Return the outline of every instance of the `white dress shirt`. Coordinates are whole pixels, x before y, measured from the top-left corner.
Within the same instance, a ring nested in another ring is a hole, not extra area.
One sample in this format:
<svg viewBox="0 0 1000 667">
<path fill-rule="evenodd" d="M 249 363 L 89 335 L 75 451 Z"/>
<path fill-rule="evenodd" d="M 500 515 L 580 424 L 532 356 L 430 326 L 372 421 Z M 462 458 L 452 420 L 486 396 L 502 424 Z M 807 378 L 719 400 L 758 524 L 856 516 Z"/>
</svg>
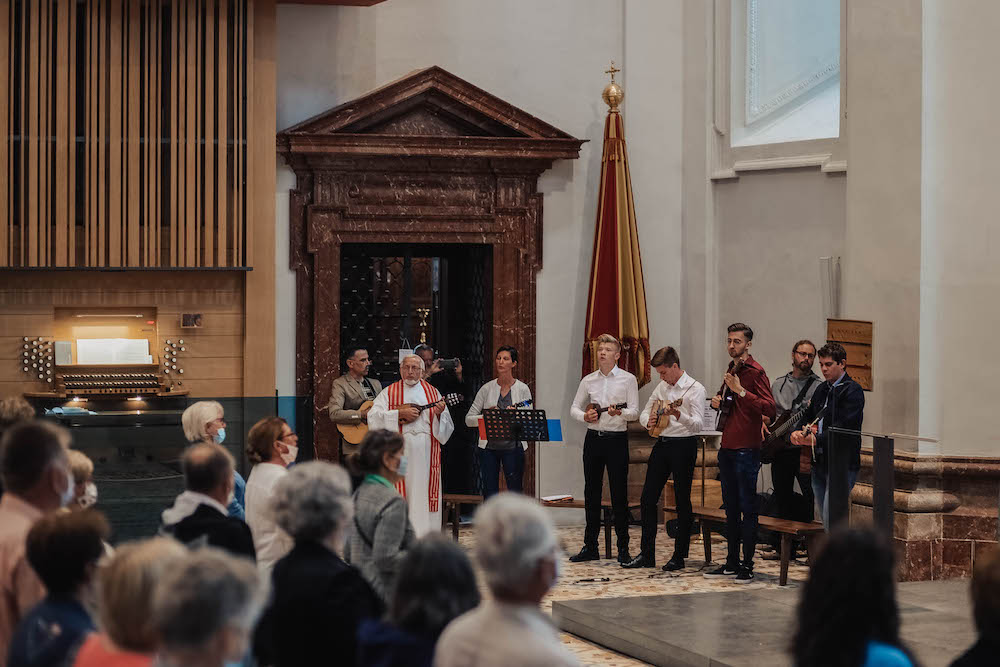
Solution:
<svg viewBox="0 0 1000 667">
<path fill-rule="evenodd" d="M 680 414 L 679 418 L 671 418 L 669 426 L 661 432 L 659 437 L 668 438 L 687 437 L 697 435 L 703 430 L 704 412 L 706 393 L 704 386 L 684 372 L 677 382 L 673 385 L 661 380 L 649 398 L 639 418 L 640 424 L 647 428 L 653 401 L 658 400 L 665 402 L 672 402 L 678 399 L 683 399 L 682 403 L 677 409 Z"/>
<path fill-rule="evenodd" d="M 588 424 L 588 429 L 592 430 L 625 432 L 627 428 L 627 422 L 638 420 L 638 387 L 636 377 L 630 373 L 621 369 L 616 364 L 608 375 L 603 375 L 599 369 L 587 375 L 581 380 L 571 408 L 571 416 L 580 421 L 585 421 L 584 417 L 586 406 L 590 403 L 595 403 L 602 407 L 607 407 L 613 404 L 623 403 L 627 404 L 620 415 L 611 416 L 608 411 L 602 412 L 597 422 Z"/>
</svg>

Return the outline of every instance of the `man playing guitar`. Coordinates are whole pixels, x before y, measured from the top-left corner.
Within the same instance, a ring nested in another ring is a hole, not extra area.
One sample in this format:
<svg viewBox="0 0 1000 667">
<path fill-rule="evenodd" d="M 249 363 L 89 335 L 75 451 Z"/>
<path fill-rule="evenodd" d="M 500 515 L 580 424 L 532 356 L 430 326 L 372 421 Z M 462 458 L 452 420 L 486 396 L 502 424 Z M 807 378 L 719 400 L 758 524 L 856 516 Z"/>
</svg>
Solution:
<svg viewBox="0 0 1000 667">
<path fill-rule="evenodd" d="M 679 365 L 679 357 L 674 347 L 663 347 L 654 354 L 651 361 L 661 380 L 651 395 L 640 417 L 640 422 L 647 428 L 659 418 L 663 427 L 649 457 L 641 499 L 642 534 L 640 555 L 621 567 L 630 568 L 655 567 L 655 541 L 657 529 L 657 505 L 668 478 L 673 474 L 675 503 L 678 511 L 679 524 L 672 557 L 663 567 L 664 572 L 684 569 L 684 560 L 688 555 L 692 521 L 691 488 L 697 454 L 697 436 L 703 429 L 705 388 L 685 372 Z"/>
<path fill-rule="evenodd" d="M 584 496 L 586 523 L 583 549 L 569 560 L 576 562 L 600 559 L 598 543 L 604 471 L 607 467 L 615 529 L 617 537 L 619 563 L 626 563 L 632 560 L 629 551 L 627 496 L 628 451 L 627 422 L 638 419 L 638 385 L 634 375 L 619 368 L 616 363 L 620 356 L 621 346 L 618 340 L 609 334 L 602 334 L 598 339 L 598 370 L 585 376 L 580 383 L 571 408 L 572 418 L 588 423 L 587 432 L 583 450 L 583 461 L 585 485 Z M 615 407 L 623 403 L 625 407 Z"/>
<path fill-rule="evenodd" d="M 330 418 L 336 424 L 356 425 L 366 423 L 369 407 L 361 407 L 372 400 L 383 390 L 379 380 L 367 377 L 371 363 L 367 350 L 363 347 L 355 346 L 346 350 L 347 373 L 334 380 L 331 390 L 331 397 L 327 407 Z M 341 439 L 340 461 L 343 461 L 346 456 L 356 451 L 359 446 L 350 444 Z"/>
<path fill-rule="evenodd" d="M 736 577 L 736 583 L 750 583 L 753 579 L 753 563 L 757 533 L 757 502 L 756 489 L 760 463 L 763 418 L 774 419 L 775 405 L 765 370 L 749 355 L 754 331 L 744 323 L 734 323 L 727 328 L 727 351 L 732 360 L 723 379 L 723 385 L 712 401 L 712 407 L 726 415 L 722 428 L 722 440 L 718 458 L 726 516 L 726 532 L 728 543 L 728 555 L 725 565 L 704 574 L 705 578 Z M 742 543 L 743 559 L 739 558 Z"/>
<path fill-rule="evenodd" d="M 814 500 L 809 468 L 800 470 L 801 448 L 790 444 L 790 433 L 780 437 L 785 447 L 776 452 L 771 463 L 771 475 L 777 509 L 778 518 L 810 522 L 814 514 Z M 792 368 L 790 372 L 775 380 L 771 387 L 772 394 L 775 400 L 778 416 L 794 414 L 808 404 L 822 380 L 812 371 L 817 349 L 810 340 L 800 340 L 792 347 Z M 803 495 L 801 508 L 797 508 L 793 487 L 797 479 Z M 764 555 L 765 559 L 778 559 L 777 543 L 773 543 L 775 550 L 774 555 Z M 770 432 L 765 425 L 765 435 L 770 438 Z M 796 429 L 799 423 L 790 427 Z"/>
<path fill-rule="evenodd" d="M 815 448 L 815 462 L 812 466 L 812 483 L 814 495 L 825 527 L 828 532 L 831 528 L 829 513 L 829 476 L 828 457 L 832 434 L 827 429 L 834 427 L 861 431 L 865 403 L 864 390 L 846 372 L 847 352 L 840 343 L 827 343 L 818 352 L 821 370 L 825 380 L 817 390 L 803 418 L 803 422 L 811 422 L 818 416 L 822 416 L 817 425 L 807 434 L 797 431 L 792 434 L 791 441 L 794 445 L 810 446 Z M 849 449 L 850 457 L 847 474 L 847 495 L 848 499 L 857 477 L 860 467 L 861 435 L 838 434 L 835 445 Z"/>
</svg>

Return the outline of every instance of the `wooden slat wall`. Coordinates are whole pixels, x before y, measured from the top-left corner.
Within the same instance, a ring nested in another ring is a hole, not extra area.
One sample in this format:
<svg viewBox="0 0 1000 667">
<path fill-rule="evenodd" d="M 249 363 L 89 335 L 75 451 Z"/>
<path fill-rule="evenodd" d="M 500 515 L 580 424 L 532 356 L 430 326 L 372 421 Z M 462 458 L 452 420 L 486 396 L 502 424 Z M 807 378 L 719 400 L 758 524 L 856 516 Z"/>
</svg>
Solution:
<svg viewBox="0 0 1000 667">
<path fill-rule="evenodd" d="M 252 59 L 255 0 L 0 0 L 0 169 L 6 170 L 0 181 L 0 267 L 248 267 L 251 244 L 246 182 L 255 152 L 246 150 L 253 92 Z"/>
<path fill-rule="evenodd" d="M 195 397 L 234 397 L 243 395 L 245 292 L 243 273 L 230 272 L 162 272 L 131 275 L 127 282 L 118 273 L 72 271 L 44 273 L 12 272 L 3 274 L 0 283 L 0 397 L 31 391 L 44 391 L 42 383 L 22 372 L 19 360 L 23 336 L 54 336 L 54 309 L 59 307 L 92 308 L 96 311 L 114 307 L 157 307 L 158 339 L 181 338 L 185 339 L 184 384 Z M 202 312 L 205 324 L 204 329 L 184 329 L 180 327 L 181 313 Z M 161 345 L 152 351 L 158 355 Z"/>
</svg>

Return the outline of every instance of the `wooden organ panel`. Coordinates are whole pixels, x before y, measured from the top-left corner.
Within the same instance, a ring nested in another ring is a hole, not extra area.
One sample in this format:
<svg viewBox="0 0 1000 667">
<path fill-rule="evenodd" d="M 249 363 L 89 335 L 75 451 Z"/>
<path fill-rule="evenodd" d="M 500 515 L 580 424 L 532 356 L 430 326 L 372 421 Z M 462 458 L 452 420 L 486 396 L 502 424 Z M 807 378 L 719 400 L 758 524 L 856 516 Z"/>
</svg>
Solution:
<svg viewBox="0 0 1000 667">
<path fill-rule="evenodd" d="M 247 202 L 252 152 L 247 150 L 254 96 L 253 57 L 255 3 L 265 0 L 0 0 L 0 143 L 0 267 L 248 267 L 248 220 L 255 208 Z"/>
</svg>

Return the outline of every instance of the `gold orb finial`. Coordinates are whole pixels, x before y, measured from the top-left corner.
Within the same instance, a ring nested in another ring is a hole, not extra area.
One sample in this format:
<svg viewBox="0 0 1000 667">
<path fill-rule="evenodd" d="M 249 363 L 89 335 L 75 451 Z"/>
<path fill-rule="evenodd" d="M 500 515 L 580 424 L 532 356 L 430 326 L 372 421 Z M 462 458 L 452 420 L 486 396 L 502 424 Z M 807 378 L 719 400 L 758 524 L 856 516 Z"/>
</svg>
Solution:
<svg viewBox="0 0 1000 667">
<path fill-rule="evenodd" d="M 604 72 L 611 75 L 611 82 L 605 88 L 602 94 L 602 98 L 609 107 L 611 112 L 617 112 L 619 106 L 622 102 L 624 98 L 624 92 L 620 85 L 615 82 L 615 74 L 622 71 L 616 67 L 612 59 L 610 68 Z"/>
</svg>

